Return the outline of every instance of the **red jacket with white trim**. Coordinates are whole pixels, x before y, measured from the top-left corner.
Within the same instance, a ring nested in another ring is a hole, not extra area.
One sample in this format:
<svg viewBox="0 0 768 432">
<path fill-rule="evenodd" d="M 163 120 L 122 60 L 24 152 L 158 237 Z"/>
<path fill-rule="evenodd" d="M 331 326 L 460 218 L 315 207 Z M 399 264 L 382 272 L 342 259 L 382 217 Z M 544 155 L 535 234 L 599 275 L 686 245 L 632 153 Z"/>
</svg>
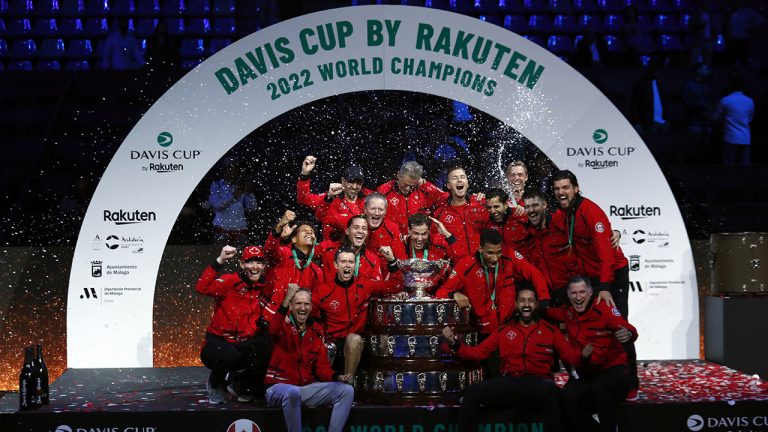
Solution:
<svg viewBox="0 0 768 432">
<path fill-rule="evenodd" d="M 509 318 L 514 310 L 516 299 L 515 277 L 531 281 L 536 291 L 540 301 L 549 299 L 549 290 L 544 276 L 517 252 L 511 257 L 503 254 L 498 263 L 498 273 L 494 282 L 494 269 L 485 270 L 480 262 L 478 255 L 463 258 L 455 265 L 454 270 L 448 280 L 437 290 L 436 297 L 441 298 L 452 298 L 453 293 L 461 292 L 467 296 L 481 333 L 490 334 L 499 327 L 499 323 Z M 492 300 L 494 291 L 496 299 Z"/>
<path fill-rule="evenodd" d="M 526 326 L 514 319 L 501 326 L 480 344 L 475 347 L 461 344 L 457 337 L 458 347 L 456 353 L 460 358 L 478 361 L 488 358 L 498 348 L 501 361 L 500 370 L 502 375 L 517 376 L 539 376 L 553 379 L 551 367 L 555 359 L 555 352 L 569 364 L 578 365 L 582 354 L 578 348 L 566 341 L 560 330 L 545 321 L 541 320 Z"/>
<path fill-rule="evenodd" d="M 204 295 L 213 297 L 216 301 L 211 321 L 206 331 L 225 338 L 229 342 L 237 342 L 252 337 L 259 332 L 258 322 L 262 315 L 262 308 L 268 300 L 265 290 L 265 284 L 261 282 L 252 283 L 241 273 L 233 273 L 219 274 L 222 265 L 215 261 L 203 271 L 196 285 L 197 292 Z"/>
<path fill-rule="evenodd" d="M 443 223 L 447 230 L 456 238 L 457 242 L 455 246 L 456 250 L 460 256 L 472 256 L 478 249 L 479 245 L 480 233 L 489 217 L 484 205 L 472 196 L 467 204 L 459 206 L 454 206 L 450 204 L 450 198 L 435 210 L 433 217 Z"/>
<path fill-rule="evenodd" d="M 612 228 L 607 216 L 601 208 L 589 199 L 577 196 L 573 208 L 568 210 L 558 209 L 552 217 L 551 226 L 565 234 L 567 239 L 572 231 L 572 251 L 579 259 L 583 268 L 583 273 L 591 277 L 599 277 L 600 283 L 611 284 L 614 279 L 614 271 L 629 265 L 621 249 L 616 250 L 611 246 L 610 239 L 612 232 Z"/>
<path fill-rule="evenodd" d="M 338 373 L 333 371 L 327 353 L 322 326 L 310 318 L 303 333 L 293 324 L 288 316 L 288 309 L 281 305 L 270 321 L 269 331 L 273 341 L 273 348 L 272 353 L 264 382 L 267 386 L 280 383 L 302 386 L 319 381 L 324 382 L 333 381 L 338 377 Z"/>
<path fill-rule="evenodd" d="M 393 273 L 391 278 L 385 281 L 375 281 L 365 278 L 354 278 L 346 283 L 341 282 L 336 277 L 329 282 L 324 283 L 318 286 L 312 295 L 313 311 L 321 316 L 325 320 L 328 337 L 333 340 L 343 338 L 352 333 L 361 334 L 366 324 L 370 297 L 383 296 L 399 292 L 402 288 L 402 280 L 398 273 Z"/>
<path fill-rule="evenodd" d="M 399 228 L 399 233 L 406 236 L 408 232 L 408 217 L 417 213 L 428 213 L 442 200 L 446 199 L 448 194 L 430 182 L 426 181 L 411 193 L 407 195 L 402 194 L 396 184 L 396 180 L 392 180 L 379 186 L 376 191 L 383 194 L 386 198 L 388 202 L 386 218 L 396 223 Z"/>
<path fill-rule="evenodd" d="M 584 361 L 578 371 L 590 374 L 596 373 L 614 366 L 628 364 L 628 359 L 622 344 L 614 337 L 614 332 L 622 326 L 632 333 L 631 341 L 636 341 L 638 334 L 636 328 L 629 323 L 621 315 L 617 308 L 608 306 L 604 301 L 597 305 L 593 299 L 583 314 L 578 314 L 572 306 L 566 306 L 555 308 L 548 308 L 547 313 L 550 318 L 565 323 L 568 336 L 570 341 L 577 343 L 582 347 L 591 344 L 594 349 L 588 361 Z"/>
</svg>

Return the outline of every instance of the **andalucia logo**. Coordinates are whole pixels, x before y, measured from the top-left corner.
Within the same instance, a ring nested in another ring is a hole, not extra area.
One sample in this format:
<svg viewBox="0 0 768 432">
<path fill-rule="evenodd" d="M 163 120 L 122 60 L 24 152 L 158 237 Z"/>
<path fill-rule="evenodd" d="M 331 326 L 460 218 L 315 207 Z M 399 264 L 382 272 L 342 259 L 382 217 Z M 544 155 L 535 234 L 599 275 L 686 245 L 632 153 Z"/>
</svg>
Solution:
<svg viewBox="0 0 768 432">
<path fill-rule="evenodd" d="M 168 132 L 161 132 L 157 137 L 157 143 L 162 147 L 169 147 L 173 142 L 173 136 Z"/>
<path fill-rule="evenodd" d="M 608 136 L 607 132 L 603 129 L 598 129 L 593 132 L 593 139 L 596 143 L 601 144 L 605 143 L 607 141 L 608 137 Z"/>
</svg>

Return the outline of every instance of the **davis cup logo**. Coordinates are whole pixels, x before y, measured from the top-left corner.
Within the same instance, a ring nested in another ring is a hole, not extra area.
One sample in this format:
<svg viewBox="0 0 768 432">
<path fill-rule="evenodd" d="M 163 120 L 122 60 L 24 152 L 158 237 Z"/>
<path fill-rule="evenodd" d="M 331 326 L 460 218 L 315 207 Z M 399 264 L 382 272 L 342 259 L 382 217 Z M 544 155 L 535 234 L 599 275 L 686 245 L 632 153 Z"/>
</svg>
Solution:
<svg viewBox="0 0 768 432">
<path fill-rule="evenodd" d="M 157 143 L 162 147 L 166 147 L 170 146 L 173 142 L 173 136 L 168 132 L 162 132 L 158 134 L 157 139 Z"/>
<path fill-rule="evenodd" d="M 687 419 L 686 423 L 689 430 L 693 432 L 701 431 L 704 425 L 704 419 L 699 415 L 692 415 Z"/>
<path fill-rule="evenodd" d="M 73 432 L 71 427 L 70 427 L 66 425 L 61 425 L 57 427 L 54 432 Z"/>
<path fill-rule="evenodd" d="M 254 422 L 250 420 L 246 419 L 239 419 L 234 422 L 227 427 L 227 432 L 261 432 L 260 427 Z"/>
</svg>

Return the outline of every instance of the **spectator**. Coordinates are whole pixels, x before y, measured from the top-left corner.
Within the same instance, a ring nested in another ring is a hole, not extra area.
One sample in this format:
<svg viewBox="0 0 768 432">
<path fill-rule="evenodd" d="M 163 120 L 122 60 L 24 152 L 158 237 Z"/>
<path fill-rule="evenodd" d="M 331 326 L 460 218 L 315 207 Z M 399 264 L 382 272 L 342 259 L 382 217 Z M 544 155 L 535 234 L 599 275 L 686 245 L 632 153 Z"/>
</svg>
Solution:
<svg viewBox="0 0 768 432">
<path fill-rule="evenodd" d="M 712 17 L 709 12 L 709 0 L 697 0 L 695 10 L 691 16 L 689 42 L 690 56 L 690 64 L 695 65 L 699 63 L 703 63 L 707 65 L 711 64 L 713 41 L 713 37 L 715 33 Z"/>
<path fill-rule="evenodd" d="M 711 69 L 704 63 L 697 63 L 693 69 L 693 74 L 686 82 L 682 91 L 682 96 L 685 113 L 685 130 L 691 134 L 691 142 L 696 144 L 696 149 L 697 153 L 701 154 L 707 149 L 710 121 L 712 113 L 712 108 L 710 90 L 708 83 L 708 79 L 711 75 Z"/>
<path fill-rule="evenodd" d="M 116 18 L 113 22 L 112 28 L 113 30 L 107 38 L 104 45 L 102 57 L 102 69 L 124 70 L 141 68 L 144 64 L 143 54 L 135 37 L 129 31 L 128 20 L 125 18 Z"/>
<path fill-rule="evenodd" d="M 727 46 L 730 53 L 729 58 L 733 63 L 743 65 L 748 65 L 751 45 L 751 32 L 763 24 L 764 18 L 758 13 L 749 7 L 745 6 L 743 0 L 737 0 L 734 5 L 734 10 L 730 13 L 728 21 L 728 35 Z"/>
<path fill-rule="evenodd" d="M 152 38 L 148 41 L 147 48 L 147 61 L 150 66 L 156 69 L 172 69 L 180 66 L 180 60 L 179 47 L 176 39 L 170 37 L 167 30 L 167 26 L 164 20 L 160 20 L 156 28 Z"/>
<path fill-rule="evenodd" d="M 630 6 L 625 9 L 624 16 L 624 20 L 620 37 L 625 54 L 625 62 L 628 64 L 637 64 L 640 56 L 652 52 L 654 48 L 653 41 L 645 24 L 639 20 L 637 10 L 634 6 Z"/>
<path fill-rule="evenodd" d="M 661 63 L 660 59 L 653 57 L 649 62 L 643 74 L 634 84 L 630 103 L 631 115 L 631 120 L 638 132 L 658 132 L 668 130 L 669 126 L 664 117 L 663 95 L 658 78 L 658 70 Z"/>
<path fill-rule="evenodd" d="M 751 135 L 750 126 L 754 113 L 754 103 L 752 99 L 744 94 L 745 82 L 740 74 L 733 72 L 730 77 L 728 94 L 720 100 L 713 115 L 713 120 L 723 122 L 723 137 L 724 147 L 723 160 L 726 165 L 735 165 L 737 161 L 743 166 L 751 165 Z"/>
<path fill-rule="evenodd" d="M 248 222 L 247 217 L 248 213 L 256 210 L 257 204 L 254 194 L 249 191 L 247 186 L 238 178 L 239 172 L 237 163 L 232 159 L 226 159 L 223 163 L 223 173 L 222 178 L 213 182 L 210 188 L 209 202 L 215 213 L 213 221 L 213 240 L 215 244 L 226 244 L 241 245 L 248 242 Z"/>
</svg>

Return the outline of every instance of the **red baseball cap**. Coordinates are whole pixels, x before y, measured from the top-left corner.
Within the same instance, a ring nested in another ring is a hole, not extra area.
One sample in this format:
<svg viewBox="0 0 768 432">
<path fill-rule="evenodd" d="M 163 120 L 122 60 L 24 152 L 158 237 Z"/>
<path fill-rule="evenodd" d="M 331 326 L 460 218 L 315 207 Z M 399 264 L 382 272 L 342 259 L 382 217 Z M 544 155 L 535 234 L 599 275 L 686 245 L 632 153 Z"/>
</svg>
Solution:
<svg viewBox="0 0 768 432">
<path fill-rule="evenodd" d="M 260 246 L 251 245 L 244 248 L 242 253 L 242 257 L 241 259 L 243 262 L 248 261 L 253 259 L 257 259 L 264 260 L 265 256 L 262 247 Z"/>
</svg>

